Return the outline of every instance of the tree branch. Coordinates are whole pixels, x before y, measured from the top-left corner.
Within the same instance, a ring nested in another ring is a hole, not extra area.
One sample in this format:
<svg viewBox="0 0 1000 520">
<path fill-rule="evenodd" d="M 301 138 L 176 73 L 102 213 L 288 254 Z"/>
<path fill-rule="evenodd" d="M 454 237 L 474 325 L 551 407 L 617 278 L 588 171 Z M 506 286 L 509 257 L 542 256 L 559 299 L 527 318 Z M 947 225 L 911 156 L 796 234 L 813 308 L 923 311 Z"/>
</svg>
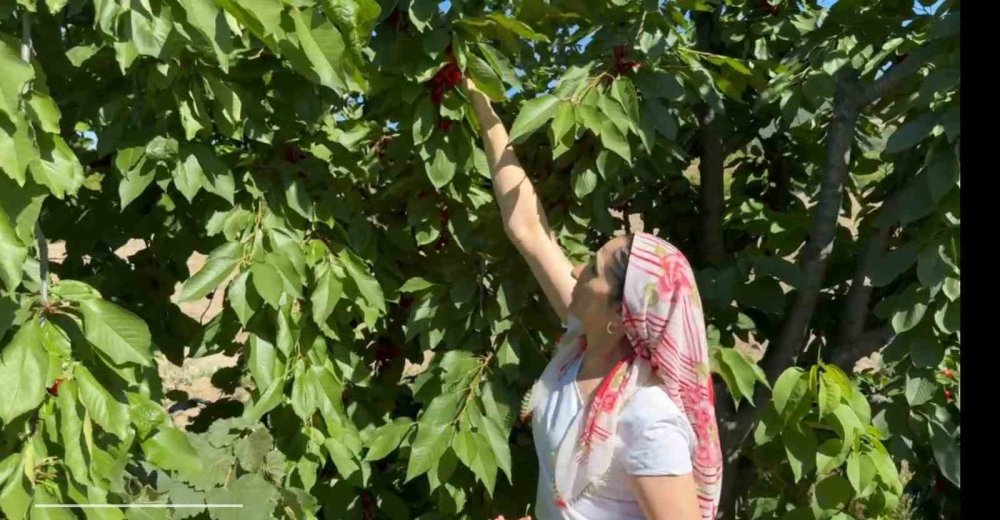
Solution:
<svg viewBox="0 0 1000 520">
<path fill-rule="evenodd" d="M 849 68 L 842 69 L 837 75 L 833 106 L 833 115 L 826 138 L 827 156 L 823 171 L 823 181 L 818 198 L 808 239 L 799 258 L 799 265 L 805 281 L 788 311 L 778 338 L 768 348 L 762 363 L 767 379 L 772 382 L 785 370 L 797 361 L 819 298 L 836 231 L 843 195 L 843 188 L 848 176 L 854 131 L 862 110 L 896 88 L 905 78 L 919 70 L 928 60 L 926 49 L 922 49 L 890 69 L 871 85 L 861 88 L 857 83 L 857 73 Z M 737 411 L 727 399 L 716 407 L 724 456 L 729 461 L 736 459 L 756 420 L 756 411 L 766 405 L 771 398 L 770 393 L 761 389 L 755 392 L 754 407 L 744 406 Z M 834 352 L 839 365 L 848 363 L 852 370 L 854 362 L 891 340 L 891 329 L 883 327 L 862 335 L 854 342 Z M 723 478 L 723 495 L 735 502 L 735 477 Z M 725 504 L 722 510 L 734 515 L 734 504 Z M 728 470 L 734 465 L 727 461 Z"/>
<path fill-rule="evenodd" d="M 719 263 L 726 255 L 722 226 L 724 207 L 724 187 L 723 176 L 726 153 L 723 141 L 722 122 L 711 107 L 705 106 L 700 118 L 700 138 L 701 150 L 699 167 L 700 183 L 699 193 L 700 199 L 700 238 L 699 243 L 702 260 L 711 264 Z M 712 52 L 716 50 L 712 42 L 715 24 L 714 13 L 700 13 L 695 15 L 698 46 L 701 51 Z"/>
<path fill-rule="evenodd" d="M 875 266 L 884 253 L 886 249 L 890 235 L 890 227 L 872 228 L 871 234 L 862 250 L 855 273 L 851 283 L 851 287 L 845 299 L 842 313 L 839 322 L 837 340 L 838 349 L 842 346 L 855 342 L 862 334 L 869 311 L 869 303 L 873 288 L 869 281 Z"/>
<path fill-rule="evenodd" d="M 932 54 L 926 46 L 910 54 L 900 62 L 887 70 L 877 79 L 866 88 L 862 90 L 858 99 L 858 107 L 861 109 L 877 101 L 896 88 L 908 77 L 914 74 L 930 61 Z"/>
<path fill-rule="evenodd" d="M 895 331 L 891 325 L 887 324 L 862 334 L 852 343 L 841 345 L 833 352 L 831 362 L 848 373 L 852 372 L 855 364 L 861 359 L 882 348 L 892 341 L 895 337 Z"/>
<path fill-rule="evenodd" d="M 827 136 L 827 155 L 823 178 L 808 239 L 799 257 L 799 266 L 803 274 L 804 286 L 798 288 L 795 298 L 789 310 L 778 338 L 765 354 L 763 369 L 769 380 L 774 381 L 781 372 L 794 363 L 799 355 L 820 294 L 837 227 L 837 221 L 842 207 L 843 187 L 848 175 L 854 130 L 859 116 L 859 109 L 855 101 L 857 93 L 856 74 L 846 70 L 838 74 L 834 100 L 833 118 Z"/>
</svg>

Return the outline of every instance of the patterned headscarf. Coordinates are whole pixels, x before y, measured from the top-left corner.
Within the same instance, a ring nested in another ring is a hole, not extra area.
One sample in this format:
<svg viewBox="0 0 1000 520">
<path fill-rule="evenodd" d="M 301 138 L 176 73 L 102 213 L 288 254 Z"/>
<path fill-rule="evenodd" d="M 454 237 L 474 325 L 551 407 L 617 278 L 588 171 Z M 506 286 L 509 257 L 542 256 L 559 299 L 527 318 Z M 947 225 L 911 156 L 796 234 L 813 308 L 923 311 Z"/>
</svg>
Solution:
<svg viewBox="0 0 1000 520">
<path fill-rule="evenodd" d="M 596 389 L 592 403 L 583 418 L 574 421 L 557 451 L 554 488 L 557 506 L 562 507 L 576 499 L 592 485 L 600 484 L 608 471 L 615 447 L 614 439 L 620 410 L 637 389 L 650 383 L 661 385 L 671 399 L 685 414 L 698 439 L 692 462 L 702 519 L 715 519 L 718 506 L 722 475 L 722 456 L 714 408 L 714 394 L 708 359 L 706 332 L 700 299 L 691 269 L 684 255 L 670 244 L 650 234 L 637 233 L 633 241 L 626 277 L 622 307 L 622 319 L 627 338 L 633 350 L 616 364 Z M 546 372 L 536 384 L 526 404 L 530 413 L 545 401 L 552 390 L 546 382 L 555 380 L 586 348 L 585 338 L 580 336 L 564 338 Z"/>
</svg>

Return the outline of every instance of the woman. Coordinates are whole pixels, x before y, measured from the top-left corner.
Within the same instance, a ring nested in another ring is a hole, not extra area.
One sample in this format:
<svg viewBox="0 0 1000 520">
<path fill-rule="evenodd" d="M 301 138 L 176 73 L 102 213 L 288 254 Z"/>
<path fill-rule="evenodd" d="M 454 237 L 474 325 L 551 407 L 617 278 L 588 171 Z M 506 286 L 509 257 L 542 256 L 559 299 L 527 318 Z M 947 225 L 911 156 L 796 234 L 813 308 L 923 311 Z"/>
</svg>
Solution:
<svg viewBox="0 0 1000 520">
<path fill-rule="evenodd" d="M 506 234 L 525 258 L 547 298 L 566 327 L 553 358 L 532 391 L 523 414 L 530 414 L 540 469 L 535 514 L 541 520 L 560 518 L 587 520 L 618 519 L 715 519 L 721 478 L 721 459 L 701 304 L 691 269 L 682 254 L 668 243 L 646 233 L 612 239 L 586 264 L 573 267 L 557 242 L 532 185 L 508 143 L 508 134 L 485 96 L 470 79 L 465 81 L 479 123 Z"/>
</svg>

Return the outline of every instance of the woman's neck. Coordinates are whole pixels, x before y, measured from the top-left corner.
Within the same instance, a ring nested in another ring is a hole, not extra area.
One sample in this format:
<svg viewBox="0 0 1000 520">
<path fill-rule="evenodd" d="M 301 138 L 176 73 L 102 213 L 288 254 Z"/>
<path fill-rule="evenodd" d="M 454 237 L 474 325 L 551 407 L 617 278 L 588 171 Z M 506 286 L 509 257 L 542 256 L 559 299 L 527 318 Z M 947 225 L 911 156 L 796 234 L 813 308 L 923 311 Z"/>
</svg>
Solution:
<svg viewBox="0 0 1000 520">
<path fill-rule="evenodd" d="M 610 336 L 603 330 L 597 334 L 585 334 L 587 346 L 583 353 L 580 370 L 581 375 L 586 378 L 596 377 L 605 375 L 627 352 L 627 343 L 624 336 Z"/>
</svg>

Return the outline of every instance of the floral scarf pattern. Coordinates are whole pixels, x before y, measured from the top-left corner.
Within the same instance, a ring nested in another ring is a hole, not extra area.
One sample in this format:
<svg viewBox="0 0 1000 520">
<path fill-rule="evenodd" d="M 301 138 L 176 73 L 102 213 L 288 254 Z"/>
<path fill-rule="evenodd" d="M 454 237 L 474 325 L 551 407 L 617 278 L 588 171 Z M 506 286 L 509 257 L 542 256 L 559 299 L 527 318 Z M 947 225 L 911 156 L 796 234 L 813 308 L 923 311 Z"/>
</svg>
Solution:
<svg viewBox="0 0 1000 520">
<path fill-rule="evenodd" d="M 701 303 L 692 270 L 683 254 L 670 244 L 650 234 L 638 233 L 634 238 L 627 270 L 622 308 L 622 320 L 632 352 L 616 364 L 596 389 L 590 407 L 573 422 L 557 450 L 554 488 L 557 506 L 562 508 L 587 491 L 591 486 L 600 485 L 609 468 L 615 449 L 615 436 L 620 409 L 638 388 L 650 382 L 661 385 L 672 400 L 685 414 L 697 437 L 697 444 L 692 462 L 702 519 L 716 518 L 722 478 L 722 455 L 715 414 L 713 388 L 708 359 L 706 332 Z M 545 371 L 560 372 L 585 351 L 586 342 L 581 334 L 560 340 L 556 355 Z M 527 416 L 545 402 L 553 389 L 545 382 L 559 379 L 543 373 L 526 400 L 523 415 Z"/>
</svg>

